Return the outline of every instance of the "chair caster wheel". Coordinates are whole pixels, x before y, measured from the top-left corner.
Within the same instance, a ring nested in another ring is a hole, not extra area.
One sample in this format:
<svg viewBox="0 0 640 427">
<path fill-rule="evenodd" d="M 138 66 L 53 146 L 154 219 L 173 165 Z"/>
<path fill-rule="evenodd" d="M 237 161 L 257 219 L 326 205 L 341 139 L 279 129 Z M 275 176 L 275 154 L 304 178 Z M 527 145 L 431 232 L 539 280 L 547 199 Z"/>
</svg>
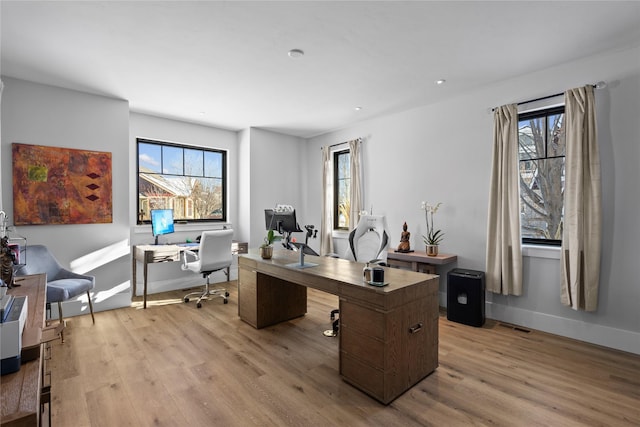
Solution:
<svg viewBox="0 0 640 427">
<path fill-rule="evenodd" d="M 227 304 L 228 303 L 228 299 L 226 297 L 223 301 L 224 304 Z"/>
<path fill-rule="evenodd" d="M 184 299 L 184 303 L 188 303 L 189 302 L 189 298 L 185 297 Z"/>
<path fill-rule="evenodd" d="M 202 304 L 201 303 L 197 303 L 197 308 L 201 308 L 202 306 Z"/>
<path fill-rule="evenodd" d="M 229 296 L 229 292 L 225 292 L 225 297 L 228 297 Z"/>
</svg>

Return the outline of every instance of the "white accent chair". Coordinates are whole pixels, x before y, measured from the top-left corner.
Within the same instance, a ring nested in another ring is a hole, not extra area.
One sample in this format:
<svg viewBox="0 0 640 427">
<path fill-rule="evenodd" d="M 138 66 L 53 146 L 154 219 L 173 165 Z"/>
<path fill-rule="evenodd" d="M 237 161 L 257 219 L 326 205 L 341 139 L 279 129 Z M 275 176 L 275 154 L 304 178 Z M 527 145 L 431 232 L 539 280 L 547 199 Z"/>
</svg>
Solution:
<svg viewBox="0 0 640 427">
<path fill-rule="evenodd" d="M 30 245 L 25 248 L 25 254 L 26 264 L 17 269 L 16 276 L 45 273 L 47 278 L 46 301 L 48 309 L 51 303 L 58 303 L 59 320 L 61 325 L 64 325 L 64 320 L 62 308 L 62 302 L 66 301 L 79 295 L 86 293 L 89 307 L 93 323 L 95 324 L 93 308 L 90 291 L 95 287 L 95 277 L 76 273 L 63 268 L 63 267 L 45 245 Z M 61 341 L 64 342 L 64 328 L 60 330 Z"/>
</svg>

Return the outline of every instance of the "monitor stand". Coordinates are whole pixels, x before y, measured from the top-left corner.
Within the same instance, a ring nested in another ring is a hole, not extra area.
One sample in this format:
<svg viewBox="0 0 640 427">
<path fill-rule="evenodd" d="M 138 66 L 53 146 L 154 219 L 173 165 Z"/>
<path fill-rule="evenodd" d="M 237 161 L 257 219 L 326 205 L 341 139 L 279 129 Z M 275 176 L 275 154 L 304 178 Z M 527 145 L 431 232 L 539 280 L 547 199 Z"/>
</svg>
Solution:
<svg viewBox="0 0 640 427">
<path fill-rule="evenodd" d="M 304 249 L 306 246 L 306 244 L 298 243 L 296 243 L 296 247 L 298 247 L 299 257 L 299 262 L 295 263 L 286 264 L 285 266 L 287 267 L 301 269 L 307 268 L 314 267 L 318 265 L 317 263 L 305 263 L 304 258 L 305 252 L 304 254 Z"/>
</svg>

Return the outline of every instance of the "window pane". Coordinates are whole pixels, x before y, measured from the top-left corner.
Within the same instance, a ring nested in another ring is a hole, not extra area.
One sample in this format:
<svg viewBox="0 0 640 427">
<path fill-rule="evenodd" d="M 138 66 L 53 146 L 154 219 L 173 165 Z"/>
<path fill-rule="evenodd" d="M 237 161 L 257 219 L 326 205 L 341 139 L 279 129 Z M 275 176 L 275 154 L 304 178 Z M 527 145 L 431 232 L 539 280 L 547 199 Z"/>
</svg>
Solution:
<svg viewBox="0 0 640 427">
<path fill-rule="evenodd" d="M 350 155 L 347 151 L 347 153 L 343 153 L 338 156 L 338 179 L 344 179 L 350 177 Z"/>
<path fill-rule="evenodd" d="M 196 219 L 223 219 L 222 179 L 202 178 L 196 179 L 191 196 L 194 204 L 194 208 Z"/>
<path fill-rule="evenodd" d="M 350 224 L 350 151 L 335 152 L 334 159 L 334 218 L 334 227 L 339 229 L 341 228 L 348 229 Z"/>
<path fill-rule="evenodd" d="M 221 153 L 209 152 L 205 152 L 204 155 L 205 162 L 204 167 L 204 176 L 208 177 L 221 178 L 222 176 L 223 161 L 223 157 Z"/>
<path fill-rule="evenodd" d="M 226 220 L 226 198 L 224 168 L 226 153 L 222 151 L 197 148 L 153 141 L 138 139 L 138 194 L 137 215 L 138 223 L 149 222 L 151 209 L 174 209 L 174 220 L 191 221 Z M 205 176 L 207 172 L 217 176 Z"/>
<path fill-rule="evenodd" d="M 139 164 L 140 172 L 146 172 L 161 173 L 161 146 L 153 144 L 138 143 L 138 160 Z"/>
<path fill-rule="evenodd" d="M 162 173 L 167 174 L 177 174 L 181 175 L 184 173 L 183 164 L 183 149 L 178 147 L 166 146 L 162 146 L 163 162 L 163 169 Z"/>
<path fill-rule="evenodd" d="M 548 143 L 547 152 L 547 157 L 565 156 L 565 137 L 564 118 L 564 114 L 556 114 L 548 117 L 548 132 L 547 139 Z"/>
<path fill-rule="evenodd" d="M 342 179 L 338 181 L 338 224 L 337 224 L 339 228 L 348 228 L 350 223 L 350 179 Z"/>
<path fill-rule="evenodd" d="M 186 149 L 184 151 L 185 160 L 185 174 L 193 176 L 203 176 L 204 158 L 204 153 L 202 150 Z"/>
<path fill-rule="evenodd" d="M 541 158 L 545 157 L 545 145 L 544 141 L 545 133 L 545 117 L 538 117 L 519 121 L 519 156 L 520 160 Z"/>
<path fill-rule="evenodd" d="M 520 175 L 521 221 L 522 237 L 527 238 L 557 240 L 561 240 L 562 234 L 564 180 L 564 157 L 551 159 L 520 162 Z"/>
</svg>

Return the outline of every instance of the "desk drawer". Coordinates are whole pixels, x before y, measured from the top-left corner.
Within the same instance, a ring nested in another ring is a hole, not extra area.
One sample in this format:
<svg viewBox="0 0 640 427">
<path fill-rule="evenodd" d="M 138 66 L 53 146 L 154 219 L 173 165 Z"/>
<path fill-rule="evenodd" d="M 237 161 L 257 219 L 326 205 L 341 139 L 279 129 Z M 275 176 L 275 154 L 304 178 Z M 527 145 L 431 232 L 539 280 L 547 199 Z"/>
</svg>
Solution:
<svg viewBox="0 0 640 427">
<path fill-rule="evenodd" d="M 382 402 L 386 403 L 385 389 L 384 372 L 364 363 L 360 360 L 341 351 L 340 354 L 340 372 L 344 380 L 354 385 Z"/>
<path fill-rule="evenodd" d="M 341 328 L 344 326 L 349 328 L 353 332 L 380 340 L 384 340 L 385 315 L 381 312 L 348 302 L 344 300 L 340 300 L 340 320 Z"/>
<path fill-rule="evenodd" d="M 248 243 L 246 242 L 234 242 L 236 241 L 232 242 L 232 252 L 238 254 L 247 254 L 248 252 Z"/>
<path fill-rule="evenodd" d="M 340 348 L 346 355 L 351 356 L 372 367 L 379 369 L 384 369 L 385 353 L 385 349 L 384 342 L 382 341 L 355 331 L 346 325 L 340 324 Z"/>
</svg>

